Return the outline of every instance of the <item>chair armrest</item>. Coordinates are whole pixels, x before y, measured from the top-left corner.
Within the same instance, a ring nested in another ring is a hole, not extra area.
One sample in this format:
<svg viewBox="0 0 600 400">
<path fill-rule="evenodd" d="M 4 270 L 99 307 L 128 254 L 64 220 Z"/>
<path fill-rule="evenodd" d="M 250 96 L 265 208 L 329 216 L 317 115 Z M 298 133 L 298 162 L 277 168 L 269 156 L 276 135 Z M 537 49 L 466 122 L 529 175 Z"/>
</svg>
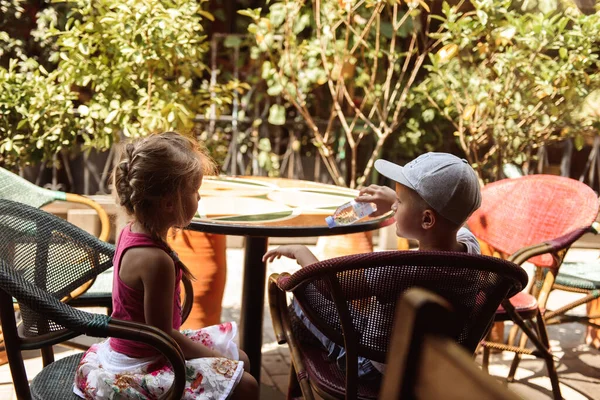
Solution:
<svg viewBox="0 0 600 400">
<path fill-rule="evenodd" d="M 172 368 L 174 373 L 174 381 L 170 388 L 161 398 L 176 400 L 182 398 L 186 382 L 186 375 L 185 358 L 183 352 L 173 338 L 161 330 L 152 326 L 135 322 L 111 319 L 108 324 L 108 336 L 142 342 L 155 348 L 166 357 Z"/>
<path fill-rule="evenodd" d="M 271 317 L 275 336 L 278 344 L 282 344 L 286 343 L 286 337 L 284 331 L 282 319 L 282 313 L 287 311 L 286 292 L 278 286 L 277 282 L 281 274 L 274 273 L 269 276 L 268 283 L 268 299 Z"/>
<path fill-rule="evenodd" d="M 568 233 L 558 238 L 545 242 L 525 247 L 520 249 L 510 256 L 508 260 L 518 265 L 520 265 L 532 257 L 561 250 L 567 248 L 584 234 L 589 231 L 588 227 L 584 228 L 580 228 L 574 231 Z"/>
<path fill-rule="evenodd" d="M 101 223 L 101 231 L 99 235 L 99 239 L 106 242 L 108 240 L 110 232 L 110 223 L 108 215 L 104 209 L 96 202 L 88 198 L 78 195 L 70 193 L 65 193 L 65 201 L 77 203 L 86 205 L 95 210 L 97 213 Z"/>
<path fill-rule="evenodd" d="M 10 296 L 14 297 L 23 305 L 43 315 L 48 319 L 72 331 L 94 337 L 113 337 L 138 341 L 149 345 L 155 348 L 164 355 L 171 364 L 175 377 L 172 387 L 160 398 L 167 399 L 181 399 L 185 386 L 185 359 L 183 353 L 175 341 L 166 333 L 157 328 L 148 325 L 127 321 L 118 320 L 102 314 L 94 314 L 73 308 L 54 297 L 26 280 L 0 259 L 0 293 L 1 297 L 10 302 Z"/>
</svg>

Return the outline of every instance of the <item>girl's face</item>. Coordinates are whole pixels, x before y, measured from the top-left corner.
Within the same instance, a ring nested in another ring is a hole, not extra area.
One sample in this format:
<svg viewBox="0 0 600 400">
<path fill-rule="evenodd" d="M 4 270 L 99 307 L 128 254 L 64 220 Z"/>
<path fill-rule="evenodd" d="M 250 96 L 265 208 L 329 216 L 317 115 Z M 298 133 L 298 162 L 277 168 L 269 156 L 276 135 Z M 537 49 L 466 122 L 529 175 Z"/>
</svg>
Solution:
<svg viewBox="0 0 600 400">
<path fill-rule="evenodd" d="M 203 177 L 200 173 L 193 184 L 188 186 L 185 191 L 181 194 L 182 216 L 184 219 L 182 226 L 187 226 L 195 215 L 198 209 L 198 203 L 201 197 L 200 198 L 199 190 L 201 186 Z"/>
<path fill-rule="evenodd" d="M 395 214 L 396 226 L 396 232 L 397 236 L 406 238 L 419 240 L 421 230 L 422 208 L 417 194 L 410 189 L 400 184 L 396 184 L 396 202 L 391 206 Z"/>
</svg>

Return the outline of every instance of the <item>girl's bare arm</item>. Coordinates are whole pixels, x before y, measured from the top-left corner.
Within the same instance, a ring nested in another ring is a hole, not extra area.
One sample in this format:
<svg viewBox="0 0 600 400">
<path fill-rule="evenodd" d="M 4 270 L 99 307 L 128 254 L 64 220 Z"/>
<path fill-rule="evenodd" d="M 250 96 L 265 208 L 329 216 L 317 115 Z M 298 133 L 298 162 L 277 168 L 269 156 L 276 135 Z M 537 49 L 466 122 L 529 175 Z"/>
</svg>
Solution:
<svg viewBox="0 0 600 400">
<path fill-rule="evenodd" d="M 147 252 L 153 257 L 144 257 L 146 260 L 137 260 L 140 264 L 141 277 L 144 288 L 144 312 L 146 323 L 162 330 L 170 335 L 179 345 L 186 359 L 206 357 L 225 357 L 219 353 L 208 348 L 200 343 L 193 341 L 172 327 L 173 321 L 173 305 L 175 286 L 175 267 L 172 259 L 162 250 L 156 248 L 157 252 L 151 251 Z"/>
</svg>

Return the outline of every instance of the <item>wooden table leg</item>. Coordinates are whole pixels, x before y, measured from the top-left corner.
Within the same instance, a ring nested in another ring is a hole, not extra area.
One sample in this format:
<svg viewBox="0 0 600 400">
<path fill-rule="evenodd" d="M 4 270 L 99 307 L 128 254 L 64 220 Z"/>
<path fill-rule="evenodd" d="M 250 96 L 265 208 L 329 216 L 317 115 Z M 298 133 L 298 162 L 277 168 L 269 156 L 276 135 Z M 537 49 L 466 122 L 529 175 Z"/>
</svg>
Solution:
<svg viewBox="0 0 600 400">
<path fill-rule="evenodd" d="M 251 366 L 251 373 L 260 384 L 262 336 L 263 330 L 262 331 L 266 278 L 266 264 L 262 261 L 262 257 L 267 250 L 268 238 L 264 237 L 245 237 L 245 251 L 243 285 L 240 328 L 240 346 L 247 354 L 249 358 Z"/>
</svg>

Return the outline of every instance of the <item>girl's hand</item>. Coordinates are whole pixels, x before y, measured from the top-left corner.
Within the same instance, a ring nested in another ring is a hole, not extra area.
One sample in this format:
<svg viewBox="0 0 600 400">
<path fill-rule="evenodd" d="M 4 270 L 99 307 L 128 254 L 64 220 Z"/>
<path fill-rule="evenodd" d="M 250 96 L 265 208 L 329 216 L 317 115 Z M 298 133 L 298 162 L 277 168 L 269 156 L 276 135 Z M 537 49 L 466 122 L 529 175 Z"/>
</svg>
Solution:
<svg viewBox="0 0 600 400">
<path fill-rule="evenodd" d="M 263 256 L 263 262 L 271 262 L 284 256 L 288 258 L 297 260 L 297 263 L 303 267 L 314 263 L 318 261 L 311 251 L 305 246 L 301 245 L 285 245 L 269 251 Z"/>
<path fill-rule="evenodd" d="M 394 190 L 386 186 L 372 185 L 361 189 L 358 196 L 355 200 L 358 202 L 368 202 L 375 203 L 378 209 L 370 215 L 374 217 L 383 215 L 389 212 L 396 199 L 396 194 Z"/>
</svg>

